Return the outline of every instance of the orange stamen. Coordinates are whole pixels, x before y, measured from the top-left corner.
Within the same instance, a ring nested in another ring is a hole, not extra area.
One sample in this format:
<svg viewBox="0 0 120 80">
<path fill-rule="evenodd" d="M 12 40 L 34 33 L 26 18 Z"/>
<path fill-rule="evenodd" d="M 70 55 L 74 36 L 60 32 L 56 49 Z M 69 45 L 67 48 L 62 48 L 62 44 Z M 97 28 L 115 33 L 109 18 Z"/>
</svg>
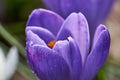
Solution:
<svg viewBox="0 0 120 80">
<path fill-rule="evenodd" d="M 54 44 L 55 46 L 56 41 L 54 40 L 53 40 L 48 43 L 48 47 L 53 48 Z"/>
</svg>

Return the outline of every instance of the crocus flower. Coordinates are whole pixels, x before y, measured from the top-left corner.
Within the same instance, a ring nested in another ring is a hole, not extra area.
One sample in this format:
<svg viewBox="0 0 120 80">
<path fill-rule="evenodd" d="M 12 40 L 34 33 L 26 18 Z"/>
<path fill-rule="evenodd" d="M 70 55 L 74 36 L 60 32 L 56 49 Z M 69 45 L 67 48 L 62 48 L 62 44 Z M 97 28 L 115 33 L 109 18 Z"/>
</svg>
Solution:
<svg viewBox="0 0 120 80">
<path fill-rule="evenodd" d="M 108 55 L 110 44 L 110 36 L 107 28 L 103 25 L 99 25 L 94 36 L 93 44 L 91 50 L 89 46 L 90 45 L 90 41 L 89 30 L 87 21 L 85 17 L 82 13 L 71 13 L 65 20 L 57 14 L 51 11 L 43 9 L 35 9 L 30 15 L 27 23 L 26 32 L 26 38 L 27 36 L 26 43 L 26 49 L 27 59 L 30 66 L 33 71 L 40 80 L 93 80 L 93 79 L 99 70 L 103 65 Z"/>
<path fill-rule="evenodd" d="M 93 37 L 93 35 L 95 31 L 97 26 L 102 23 L 104 23 L 105 20 L 107 16 L 110 11 L 111 8 L 114 1 L 115 0 L 53 0 L 55 1 L 51 0 L 43 0 L 43 1 L 47 8 L 57 13 L 63 17 L 66 18 L 70 13 L 75 12 L 82 12 L 85 16 L 87 19 L 90 29 L 90 35 L 92 39 Z"/>
<path fill-rule="evenodd" d="M 0 47 L 0 80 L 9 80 L 12 76 L 14 73 L 15 72 L 18 61 L 18 55 L 17 48 L 16 47 L 12 47 L 8 53 L 7 57 L 5 59 L 5 57 L 4 53 Z"/>
</svg>

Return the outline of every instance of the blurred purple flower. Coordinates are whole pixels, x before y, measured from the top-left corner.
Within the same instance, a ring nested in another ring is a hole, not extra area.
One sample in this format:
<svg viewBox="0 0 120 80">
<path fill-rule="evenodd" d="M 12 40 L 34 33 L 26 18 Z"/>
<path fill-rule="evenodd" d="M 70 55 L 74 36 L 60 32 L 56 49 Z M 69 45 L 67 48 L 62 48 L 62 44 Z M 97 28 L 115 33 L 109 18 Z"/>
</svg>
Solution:
<svg viewBox="0 0 120 80">
<path fill-rule="evenodd" d="M 89 30 L 87 21 L 83 14 L 79 13 L 73 13 L 68 16 L 66 20 L 62 19 L 59 15 L 51 11 L 43 9 L 36 9 L 30 15 L 27 23 L 26 32 L 27 39 L 26 40 L 26 45 L 27 59 L 30 66 L 39 79 L 44 80 L 92 80 L 95 76 L 104 63 L 107 57 L 109 52 L 110 42 L 110 36 L 108 31 L 106 27 L 102 24 L 98 26 L 95 33 L 93 43 L 91 51 L 89 46 L 90 44 Z"/>
<path fill-rule="evenodd" d="M 114 1 L 115 0 L 53 0 L 55 1 L 49 0 L 43 0 L 43 1 L 47 8 L 57 13 L 63 17 L 65 18 L 71 14 L 73 12 L 80 12 L 84 14 L 87 19 L 90 29 L 90 35 L 92 39 L 97 26 L 102 23 L 104 23 L 105 20 L 107 16 L 110 11 L 111 8 Z"/>
</svg>

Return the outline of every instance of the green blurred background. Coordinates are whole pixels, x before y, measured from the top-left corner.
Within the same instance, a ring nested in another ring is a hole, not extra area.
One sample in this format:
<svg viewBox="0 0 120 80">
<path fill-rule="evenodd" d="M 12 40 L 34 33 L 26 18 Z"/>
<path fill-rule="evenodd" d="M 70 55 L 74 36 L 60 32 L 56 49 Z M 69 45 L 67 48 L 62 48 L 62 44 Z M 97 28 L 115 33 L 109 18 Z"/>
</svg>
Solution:
<svg viewBox="0 0 120 80">
<path fill-rule="evenodd" d="M 2 27 L 0 27 L 0 45 L 5 52 L 7 52 L 11 46 L 15 45 L 18 49 L 19 53 L 19 61 L 16 72 L 15 73 L 11 79 L 12 80 L 37 80 L 37 78 L 35 78 L 34 73 L 33 75 L 27 63 L 25 56 L 25 32 L 26 22 L 28 18 L 29 15 L 33 9 L 40 8 L 44 8 L 44 7 L 41 0 L 0 0 L 0 25 L 1 23 Z M 107 27 L 108 26 L 111 36 L 111 41 L 112 41 L 111 45 L 110 54 L 109 58 L 104 66 L 100 71 L 98 75 L 96 76 L 95 80 L 120 80 L 120 0 L 116 0 L 115 4 L 114 4 L 110 14 L 109 14 L 108 18 L 106 22 Z"/>
</svg>

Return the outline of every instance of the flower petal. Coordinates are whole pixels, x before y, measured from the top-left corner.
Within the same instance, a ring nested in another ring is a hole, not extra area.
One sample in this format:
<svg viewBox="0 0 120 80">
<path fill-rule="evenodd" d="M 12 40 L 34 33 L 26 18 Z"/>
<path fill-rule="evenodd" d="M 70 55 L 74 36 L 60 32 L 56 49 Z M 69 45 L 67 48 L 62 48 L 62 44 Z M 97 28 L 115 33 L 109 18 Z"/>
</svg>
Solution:
<svg viewBox="0 0 120 80">
<path fill-rule="evenodd" d="M 94 35 L 93 44 L 93 48 L 94 46 L 97 41 L 98 37 L 99 38 L 98 34 L 99 36 L 103 30 L 106 30 L 106 27 L 102 24 L 100 24 L 97 28 L 95 34 Z"/>
<path fill-rule="evenodd" d="M 27 47 L 27 58 L 30 66 L 40 80 L 70 80 L 70 71 L 68 66 L 65 60 L 59 55 L 57 54 L 59 53 L 54 53 L 56 52 L 47 47 L 38 45 L 32 45 L 32 46 L 28 44 Z"/>
<path fill-rule="evenodd" d="M 95 18 L 94 16 L 94 22 L 95 20 L 97 24 L 103 23 L 106 18 L 107 17 L 109 12 L 110 12 L 112 6 L 115 0 L 108 0 L 110 1 L 106 0 L 96 0 L 92 1 L 92 4 L 90 4 L 94 6 L 94 14 Z M 95 6 L 96 6 L 96 7 L 95 8 Z"/>
<path fill-rule="evenodd" d="M 31 43 L 31 45 L 36 44 L 40 45 L 47 46 L 45 42 L 40 38 L 39 39 L 38 35 L 34 34 L 33 32 L 29 30 L 30 31 L 27 31 L 26 35 L 27 39 L 26 44 Z"/>
<path fill-rule="evenodd" d="M 93 40 L 94 34 L 95 31 L 97 26 L 102 23 L 104 22 L 108 15 L 108 13 L 109 13 L 113 3 L 114 3 L 115 0 L 53 0 L 55 1 L 47 0 L 43 0 L 43 1 L 47 7 L 47 8 L 52 10 L 53 11 L 54 11 L 60 15 L 65 18 L 71 14 L 69 13 L 76 12 L 80 12 L 84 14 L 87 19 L 90 29 L 91 42 Z"/>
<path fill-rule="evenodd" d="M 49 43 L 51 40 L 55 40 L 55 36 L 49 31 L 48 30 L 40 27 L 35 27 L 34 25 L 33 27 L 28 27 L 26 28 L 26 33 L 30 30 L 30 31 L 32 31 L 32 33 L 33 33 L 42 39 L 46 42 L 46 44 Z M 34 35 L 33 36 L 31 36 L 31 33 L 28 33 L 27 36 L 31 37 L 32 39 L 35 40 L 35 42 L 37 41 L 36 39 L 34 39 L 35 37 Z M 34 38 L 33 37 L 34 37 Z M 38 40 L 39 41 L 39 40 Z"/>
<path fill-rule="evenodd" d="M 79 48 L 75 42 L 70 36 L 69 39 L 68 37 L 69 43 L 67 40 L 61 41 L 57 41 L 57 42 L 54 47 L 53 49 L 57 52 L 58 52 L 59 55 L 63 56 L 63 57 L 66 61 L 70 69 L 71 75 L 71 80 L 79 80 L 80 78 L 80 76 L 82 68 L 82 62 L 80 53 Z"/>
<path fill-rule="evenodd" d="M 27 26 L 36 26 L 45 28 L 49 30 L 56 36 L 58 31 L 59 31 L 60 28 L 64 20 L 58 15 L 55 13 L 51 11 L 43 9 L 35 9 L 31 14 L 29 17 L 27 24 Z"/>
<path fill-rule="evenodd" d="M 0 62 L 1 64 L 5 62 L 5 58 L 4 53 L 1 47 L 0 48 Z"/>
<path fill-rule="evenodd" d="M 94 37 L 99 36 L 97 40 L 96 38 L 97 41 L 95 41 L 94 45 L 95 43 L 94 47 L 93 47 L 91 52 L 88 57 L 85 65 L 85 69 L 83 75 L 83 80 L 89 80 L 87 79 L 92 80 L 93 79 L 101 67 L 102 67 L 106 60 L 109 52 L 110 44 L 110 37 L 109 33 L 107 29 L 102 30 L 99 34 L 100 35 L 97 35 Z M 98 29 L 100 29 L 99 27 Z"/>
<path fill-rule="evenodd" d="M 60 6 L 61 2 L 60 4 L 61 0 L 53 0 L 55 1 L 47 0 L 43 0 L 43 1 L 48 9 L 49 9 L 60 14 L 62 14 L 61 8 L 61 4 Z"/>
<path fill-rule="evenodd" d="M 5 80 L 5 76 L 6 78 L 5 73 L 6 75 L 5 70 L 5 58 L 3 50 L 2 50 L 0 46 L 0 80 Z"/>
<path fill-rule="evenodd" d="M 81 13 L 86 12 L 90 11 L 87 9 L 88 4 L 89 6 L 90 4 L 89 3 L 92 1 L 88 0 L 90 1 L 86 0 L 73 0 L 75 1 L 71 0 L 53 0 L 55 1 L 47 0 L 43 0 L 44 4 L 48 7 L 47 8 L 57 13 L 63 17 L 66 18 L 70 13 L 75 12 L 83 12 Z"/>
<path fill-rule="evenodd" d="M 77 13 L 82 12 L 84 14 L 89 12 L 90 0 L 62 0 L 60 1 L 60 7 L 63 15 L 62 15 L 65 18 L 68 17 L 72 12 L 77 12 Z M 89 14 L 90 15 L 90 13 Z M 60 15 L 61 15 L 61 14 Z M 85 16 L 86 16 L 86 15 Z"/>
<path fill-rule="evenodd" d="M 6 77 L 5 75 L 6 79 L 4 80 L 9 80 L 15 72 L 16 68 L 17 68 L 18 58 L 18 52 L 16 47 L 12 47 L 8 53 L 6 61 L 5 69 L 5 73 Z"/>
<path fill-rule="evenodd" d="M 64 40 L 68 38 L 66 37 L 72 36 L 73 38 L 76 42 L 79 47 L 81 53 L 82 61 L 83 65 L 84 63 L 84 62 L 88 53 L 89 49 L 89 31 L 87 22 L 84 16 L 80 13 L 76 14 L 78 13 L 72 13 L 65 21 L 60 30 L 57 36 L 58 41 L 59 40 Z"/>
<path fill-rule="evenodd" d="M 94 37 L 94 33 L 98 25 L 105 22 L 106 18 L 107 18 L 113 4 L 115 0 L 91 0 L 91 6 L 90 4 L 91 7 L 90 8 L 90 12 L 89 12 L 85 14 L 90 16 L 86 16 L 87 19 L 90 27 L 91 37 L 92 39 Z M 88 14 L 92 13 L 91 14 L 91 15 Z M 92 7 L 92 10 L 91 8 Z"/>
</svg>

